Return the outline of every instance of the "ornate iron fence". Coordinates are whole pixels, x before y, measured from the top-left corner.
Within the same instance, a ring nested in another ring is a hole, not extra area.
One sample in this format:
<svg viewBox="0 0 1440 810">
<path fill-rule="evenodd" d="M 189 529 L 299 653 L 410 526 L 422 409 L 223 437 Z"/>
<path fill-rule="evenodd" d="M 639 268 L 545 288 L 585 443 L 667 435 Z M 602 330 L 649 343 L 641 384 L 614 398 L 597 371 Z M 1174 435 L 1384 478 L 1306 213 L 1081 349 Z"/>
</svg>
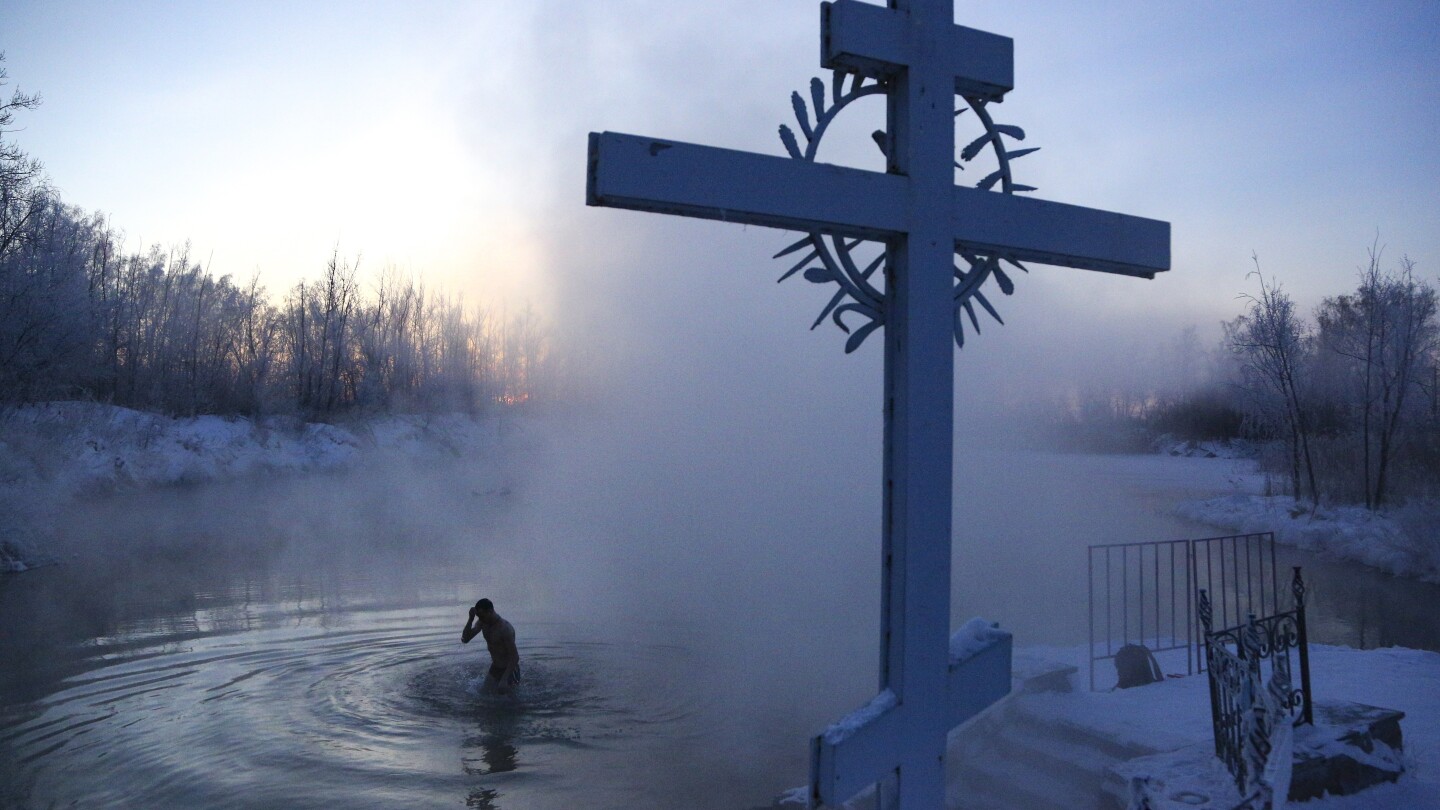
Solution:
<svg viewBox="0 0 1440 810">
<path fill-rule="evenodd" d="M 1244 660 L 1220 643 L 1207 648 L 1210 696 L 1212 709 L 1212 722 L 1216 754 L 1235 777 L 1242 794 L 1249 773 L 1244 754 L 1243 717 L 1242 697 L 1251 686 L 1252 670 Z"/>
<path fill-rule="evenodd" d="M 1296 566 L 1291 584 L 1293 609 L 1258 618 L 1251 612 L 1244 623 L 1214 631 L 1214 609 L 1206 589 L 1198 590 L 1197 609 L 1204 633 L 1216 755 L 1232 773 L 1242 796 L 1247 796 L 1257 789 L 1257 783 L 1269 757 L 1272 732 L 1282 714 L 1294 724 L 1313 723 L 1305 609 L 1305 588 L 1300 567 Z M 1299 668 L 1299 684 L 1294 683 L 1291 651 L 1296 651 Z"/>
<path fill-rule="evenodd" d="M 1120 648 L 1129 643 L 1139 643 L 1156 653 L 1185 650 L 1187 675 L 1206 670 L 1203 633 L 1195 620 L 1195 593 L 1201 589 L 1218 596 L 1222 628 L 1239 623 L 1249 612 L 1267 616 L 1279 611 L 1273 532 L 1186 540 L 1123 543 L 1089 546 L 1089 593 L 1090 689 L 1096 689 L 1096 664 L 1113 659 Z"/>
</svg>

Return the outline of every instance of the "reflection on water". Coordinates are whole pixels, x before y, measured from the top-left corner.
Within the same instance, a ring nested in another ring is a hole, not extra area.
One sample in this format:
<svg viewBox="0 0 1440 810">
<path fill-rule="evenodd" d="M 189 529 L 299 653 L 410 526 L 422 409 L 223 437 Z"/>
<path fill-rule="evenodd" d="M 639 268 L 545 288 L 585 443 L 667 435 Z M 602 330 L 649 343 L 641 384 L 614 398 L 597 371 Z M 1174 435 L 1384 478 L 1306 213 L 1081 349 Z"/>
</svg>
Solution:
<svg viewBox="0 0 1440 810">
<path fill-rule="evenodd" d="M 865 497 L 824 500 L 824 531 L 805 529 L 817 516 L 786 509 L 794 493 L 776 493 L 759 477 L 667 499 L 582 487 L 562 476 L 505 502 L 450 469 L 395 482 L 346 478 L 344 485 L 209 487 L 99 503 L 67 516 L 65 563 L 0 582 L 0 806 L 329 807 L 464 806 L 508 810 L 561 807 L 757 807 L 806 778 L 806 738 L 873 695 L 878 617 L 878 520 Z M 981 613 L 1015 630 L 1018 643 L 1084 643 L 1085 546 L 1214 534 L 1167 514 L 1176 498 L 1224 491 L 1230 467 L 1194 461 L 976 453 L 960 458 L 955 587 L 957 618 Z M 1281 548 L 1280 564 L 1304 564 L 1312 592 L 1311 637 L 1319 642 L 1440 648 L 1437 589 Z M 516 696 L 480 695 L 484 648 L 458 643 L 467 607 L 490 594 L 518 630 L 526 680 Z M 694 527 L 695 508 L 714 499 L 755 505 L 704 524 Z M 669 474 L 659 465 L 633 484 L 641 492 L 663 492 Z"/>
<path fill-rule="evenodd" d="M 711 671 L 686 628 L 663 615 L 613 622 L 573 604 L 537 610 L 546 586 L 531 557 L 516 548 L 505 504 L 473 504 L 473 487 L 433 490 L 460 541 L 423 530 L 433 511 L 397 503 L 416 517 L 377 516 L 381 529 L 344 534 L 315 515 L 295 512 L 293 493 L 250 489 L 174 491 L 129 502 L 109 501 L 69 517 L 69 535 L 86 540 L 61 564 L 0 581 L 0 757 L 0 806 L 271 807 L 627 807 L 672 806 L 728 808 L 761 805 L 803 773 L 803 735 L 784 731 L 794 757 L 777 756 L 732 706 L 724 672 Z M 458 641 L 469 604 L 489 594 L 519 631 L 526 681 L 512 697 L 479 693 L 488 661 L 483 646 Z M 315 509 L 347 523 L 359 507 L 344 490 L 317 496 Z M 236 525 L 227 533 L 214 526 L 226 518 Z"/>
<path fill-rule="evenodd" d="M 1440 586 L 1386 575 L 1376 570 L 1279 545 L 1276 552 L 1282 566 L 1302 565 L 1307 587 L 1307 621 L 1311 638 L 1319 642 L 1368 649 L 1395 646 L 1440 651 Z"/>
</svg>

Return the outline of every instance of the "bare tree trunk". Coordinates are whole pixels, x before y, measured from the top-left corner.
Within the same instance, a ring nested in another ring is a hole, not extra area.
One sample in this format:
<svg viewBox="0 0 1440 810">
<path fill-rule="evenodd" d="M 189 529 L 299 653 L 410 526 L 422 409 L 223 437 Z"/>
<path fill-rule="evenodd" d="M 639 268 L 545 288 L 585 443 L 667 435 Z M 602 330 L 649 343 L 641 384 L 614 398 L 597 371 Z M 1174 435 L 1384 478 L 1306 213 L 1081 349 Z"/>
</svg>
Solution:
<svg viewBox="0 0 1440 810">
<path fill-rule="evenodd" d="M 1258 386 L 1281 402 L 1270 411 L 1283 414 L 1284 430 L 1290 435 L 1292 496 L 1298 501 L 1303 495 L 1301 483 L 1301 461 L 1309 484 L 1311 505 L 1318 505 L 1318 491 L 1309 439 L 1311 430 L 1304 396 L 1301 391 L 1300 369 L 1301 357 L 1309 343 L 1304 326 L 1295 314 L 1293 301 L 1275 284 L 1267 283 L 1260 274 L 1257 257 L 1255 274 L 1260 280 L 1260 297 L 1250 296 L 1249 312 L 1239 318 L 1227 337 L 1233 351 L 1242 358 Z"/>
</svg>

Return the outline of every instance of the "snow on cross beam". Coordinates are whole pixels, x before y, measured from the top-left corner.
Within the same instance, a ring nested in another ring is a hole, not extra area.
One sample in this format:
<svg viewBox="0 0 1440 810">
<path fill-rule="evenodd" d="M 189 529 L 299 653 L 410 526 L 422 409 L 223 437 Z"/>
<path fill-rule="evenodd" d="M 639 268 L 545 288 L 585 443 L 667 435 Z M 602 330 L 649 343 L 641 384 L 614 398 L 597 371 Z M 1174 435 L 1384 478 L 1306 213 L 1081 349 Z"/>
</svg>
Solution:
<svg viewBox="0 0 1440 810">
<path fill-rule="evenodd" d="M 1009 91 L 1013 74 L 1011 40 L 955 26 L 953 0 L 890 0 L 889 9 L 841 0 L 823 7 L 822 62 L 829 67 L 882 77 L 887 101 L 887 172 L 881 173 L 608 132 L 590 134 L 587 203 L 803 231 L 855 235 L 885 241 L 886 272 L 881 315 L 885 337 L 880 695 L 812 743 L 811 800 L 835 805 L 879 781 L 884 809 L 931 810 L 944 805 L 946 736 L 950 729 L 1009 692 L 1010 643 L 1007 635 L 957 656 L 949 630 L 953 483 L 955 262 L 957 248 L 1033 261 L 1148 278 L 1170 268 L 1169 223 L 954 185 L 954 93 L 994 101 Z"/>
<path fill-rule="evenodd" d="M 812 793 L 823 801 L 852 796 L 892 774 L 903 765 L 894 742 L 905 726 L 905 711 L 936 713 L 934 706 L 903 706 L 888 688 L 866 705 L 812 739 L 811 772 Z M 1008 694 L 1011 688 L 1012 637 L 980 620 L 973 620 L 952 637 L 944 721 L 947 728 L 957 727 Z"/>
</svg>

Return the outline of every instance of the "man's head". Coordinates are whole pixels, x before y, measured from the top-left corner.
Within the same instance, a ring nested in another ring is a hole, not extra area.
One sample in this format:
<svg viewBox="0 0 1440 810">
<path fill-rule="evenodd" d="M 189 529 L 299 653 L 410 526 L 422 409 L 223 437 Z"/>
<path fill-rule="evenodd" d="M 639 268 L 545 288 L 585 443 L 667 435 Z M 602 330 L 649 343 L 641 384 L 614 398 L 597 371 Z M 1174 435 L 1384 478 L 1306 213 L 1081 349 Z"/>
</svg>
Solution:
<svg viewBox="0 0 1440 810">
<path fill-rule="evenodd" d="M 483 598 L 478 600 L 475 606 L 476 614 L 483 620 L 489 620 L 494 618 L 495 614 L 493 603 L 487 598 Z"/>
</svg>

